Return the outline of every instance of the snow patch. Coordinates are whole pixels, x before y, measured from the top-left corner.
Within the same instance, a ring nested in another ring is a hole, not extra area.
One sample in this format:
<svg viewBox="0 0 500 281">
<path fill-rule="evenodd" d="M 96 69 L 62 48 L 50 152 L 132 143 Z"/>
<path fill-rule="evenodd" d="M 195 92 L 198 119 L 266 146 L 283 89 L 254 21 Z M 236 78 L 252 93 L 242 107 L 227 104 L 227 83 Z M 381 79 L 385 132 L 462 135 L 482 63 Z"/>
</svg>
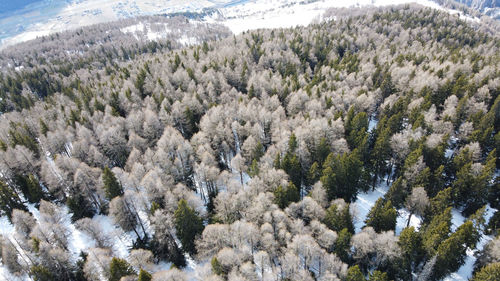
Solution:
<svg viewBox="0 0 500 281">
<path fill-rule="evenodd" d="M 351 210 L 354 210 L 355 214 L 354 215 L 354 224 L 356 233 L 360 231 L 365 224 L 364 222 L 370 210 L 375 204 L 377 200 L 385 195 L 389 188 L 386 180 L 382 180 L 372 191 L 360 193 L 358 194 L 357 199 L 354 204 L 352 204 Z"/>
</svg>

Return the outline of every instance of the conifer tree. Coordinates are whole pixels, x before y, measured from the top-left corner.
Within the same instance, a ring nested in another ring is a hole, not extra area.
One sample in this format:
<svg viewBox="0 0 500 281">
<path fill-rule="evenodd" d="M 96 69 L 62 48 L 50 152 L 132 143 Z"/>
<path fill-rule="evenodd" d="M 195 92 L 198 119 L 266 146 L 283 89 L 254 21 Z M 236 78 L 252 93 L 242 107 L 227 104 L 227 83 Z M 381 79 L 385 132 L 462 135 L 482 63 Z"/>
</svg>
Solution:
<svg viewBox="0 0 500 281">
<path fill-rule="evenodd" d="M 434 276 L 436 279 L 440 279 L 448 274 L 456 271 L 465 261 L 467 247 L 474 248 L 477 242 L 475 230 L 472 221 L 468 221 L 463 224 L 447 239 L 440 244 L 437 250 L 437 256 L 436 263 L 434 267 Z"/>
<path fill-rule="evenodd" d="M 110 263 L 109 270 L 110 270 L 110 274 L 109 281 L 120 281 L 121 278 L 127 276 L 131 275 L 135 275 L 136 273 L 132 267 L 126 260 L 114 257 L 113 257 Z"/>
<path fill-rule="evenodd" d="M 379 233 L 385 231 L 394 230 L 396 225 L 397 213 L 390 200 L 386 201 L 383 198 L 379 198 L 375 204 L 369 212 L 365 221 L 366 225 L 373 227 L 374 230 Z"/>
<path fill-rule="evenodd" d="M 338 238 L 335 242 L 335 252 L 338 257 L 344 262 L 349 262 L 350 245 L 350 241 L 352 236 L 352 234 L 347 228 L 343 228 L 338 234 Z"/>
<path fill-rule="evenodd" d="M 18 195 L 6 184 L 2 181 L 0 181 L 0 211 L 2 211 L 1 215 L 6 215 L 10 221 L 12 213 L 13 209 L 18 209 L 27 211 L 27 209 L 22 202 Z"/>
<path fill-rule="evenodd" d="M 471 280 L 474 281 L 493 281 L 500 280 L 500 262 L 496 262 L 498 263 L 493 263 L 485 266 L 478 271 Z"/>
<path fill-rule="evenodd" d="M 348 204 L 339 209 L 339 206 L 333 203 L 326 211 L 325 217 L 323 221 L 327 227 L 334 231 L 339 232 L 345 228 L 351 233 L 354 233 L 354 227 Z"/>
<path fill-rule="evenodd" d="M 366 280 L 358 265 L 354 265 L 348 269 L 346 280 L 347 281 L 366 281 Z"/>
<path fill-rule="evenodd" d="M 107 167 L 106 166 L 103 170 L 102 175 L 102 181 L 103 179 L 105 193 L 108 200 L 111 200 L 116 197 L 119 196 L 123 195 L 123 189 L 121 185 L 116 178 L 113 172 Z"/>
<path fill-rule="evenodd" d="M 148 272 L 142 269 L 140 269 L 140 270 L 137 281 L 151 281 L 152 279 L 152 275 Z"/>
<path fill-rule="evenodd" d="M 182 249 L 186 252 L 191 254 L 195 254 L 196 250 L 194 241 L 197 235 L 203 231 L 203 224 L 201 219 L 198 215 L 193 209 L 188 206 L 186 200 L 182 199 L 178 203 L 178 207 L 174 214 L 175 220 L 175 224 L 178 236 L 182 244 Z"/>
<path fill-rule="evenodd" d="M 282 209 L 286 208 L 291 202 L 297 202 L 300 200 L 300 196 L 299 191 L 296 187 L 292 182 L 288 182 L 290 183 L 285 187 L 281 186 L 281 185 L 277 187 L 275 191 L 273 193 L 275 197 L 274 202 Z"/>
<path fill-rule="evenodd" d="M 360 188 L 364 190 L 364 177 L 363 164 L 360 159 L 359 150 L 355 149 L 350 153 L 335 156 L 332 152 L 327 158 L 324 165 L 324 169 L 322 173 L 321 181 L 327 192 L 328 197 L 330 200 L 338 198 L 343 198 L 346 202 L 350 202 L 354 201 Z"/>
<path fill-rule="evenodd" d="M 369 277 L 368 281 L 389 281 L 389 277 L 388 279 L 387 273 L 376 270 L 369 275 Z"/>
</svg>

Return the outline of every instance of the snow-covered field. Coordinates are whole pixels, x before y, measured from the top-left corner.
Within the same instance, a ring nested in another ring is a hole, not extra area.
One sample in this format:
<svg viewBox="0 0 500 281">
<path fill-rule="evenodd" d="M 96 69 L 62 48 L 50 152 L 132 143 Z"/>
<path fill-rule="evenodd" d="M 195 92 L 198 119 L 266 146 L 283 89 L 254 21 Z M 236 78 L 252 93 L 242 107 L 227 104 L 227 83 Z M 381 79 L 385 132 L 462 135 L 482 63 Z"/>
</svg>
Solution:
<svg viewBox="0 0 500 281">
<path fill-rule="evenodd" d="M 219 13 L 207 13 L 204 20 L 208 22 L 218 22 L 226 25 L 236 34 L 250 29 L 265 28 L 293 27 L 299 25 L 306 25 L 312 22 L 321 20 L 324 13 L 328 8 L 376 6 L 395 5 L 409 3 L 416 3 L 438 9 L 445 10 L 436 3 L 430 0 L 340 0 L 336 1 L 324 0 L 189 0 L 159 0 L 155 1 L 141 0 L 132 1 L 128 0 L 80 0 L 64 5 L 59 0 L 52 11 L 48 3 L 41 9 L 48 12 L 42 13 L 31 8 L 19 11 L 7 17 L 0 18 L 0 26 L 4 27 L 0 32 L 0 47 L 10 45 L 53 33 L 89 25 L 144 15 L 165 14 L 184 12 L 193 12 L 202 13 L 206 8 L 217 9 Z M 147 35 L 150 40 L 159 39 L 158 34 Z M 453 14 L 459 13 L 458 11 L 446 10 Z M 460 14 L 464 19 L 479 20 L 466 17 Z"/>
</svg>

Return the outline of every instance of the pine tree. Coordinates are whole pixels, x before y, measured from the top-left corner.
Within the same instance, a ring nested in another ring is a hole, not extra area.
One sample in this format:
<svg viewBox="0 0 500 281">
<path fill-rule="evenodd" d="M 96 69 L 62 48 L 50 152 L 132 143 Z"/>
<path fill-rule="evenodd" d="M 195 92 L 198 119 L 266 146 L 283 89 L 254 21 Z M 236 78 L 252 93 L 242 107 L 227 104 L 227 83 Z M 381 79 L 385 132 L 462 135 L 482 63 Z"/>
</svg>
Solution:
<svg viewBox="0 0 500 281">
<path fill-rule="evenodd" d="M 496 262 L 498 263 L 492 263 L 483 267 L 482 269 L 477 272 L 471 280 L 472 281 L 495 281 L 500 280 L 500 262 Z"/>
<path fill-rule="evenodd" d="M 355 115 L 354 114 L 354 107 L 351 107 L 347 115 L 345 125 L 345 132 L 346 140 L 350 149 L 358 148 L 363 147 L 367 139 L 368 135 L 367 131 L 368 129 L 368 117 L 366 112 L 361 112 Z"/>
<path fill-rule="evenodd" d="M 370 274 L 368 281 L 389 281 L 389 279 L 387 275 L 387 273 L 376 270 Z"/>
<path fill-rule="evenodd" d="M 430 215 L 428 216 L 432 217 L 436 215 L 441 214 L 449 207 L 452 205 L 452 189 L 453 188 L 449 187 L 447 188 L 442 190 L 438 192 L 438 194 L 430 200 L 430 207 L 428 210 L 430 209 Z"/>
<path fill-rule="evenodd" d="M 335 242 L 335 254 L 344 262 L 349 262 L 350 245 L 350 241 L 352 236 L 352 234 L 347 228 L 343 228 L 338 234 L 338 238 Z"/>
<path fill-rule="evenodd" d="M 366 280 L 358 265 L 356 265 L 349 268 L 347 274 L 346 281 L 366 281 Z"/>
<path fill-rule="evenodd" d="M 152 279 L 152 275 L 148 272 L 142 269 L 140 269 L 140 270 L 137 281 L 151 281 Z"/>
<path fill-rule="evenodd" d="M 391 230 L 395 230 L 397 216 L 397 212 L 393 206 L 390 200 L 386 201 L 385 202 L 383 198 L 379 198 L 368 214 L 365 222 L 367 226 L 371 226 L 377 232 L 387 231 Z"/>
<path fill-rule="evenodd" d="M 440 244 L 437 250 L 437 258 L 433 274 L 436 279 L 439 279 L 459 269 L 459 268 L 465 261 L 467 247 L 475 248 L 477 239 L 473 238 L 477 236 L 472 221 L 468 221 L 463 224 L 447 239 Z"/>
<path fill-rule="evenodd" d="M 428 225 L 424 227 L 419 231 L 423 233 L 422 236 L 423 247 L 426 252 L 428 256 L 434 256 L 438 246 L 446 239 L 447 239 L 450 231 L 451 223 L 451 207 L 449 207 L 441 213 L 434 216 L 431 221 Z"/>
<path fill-rule="evenodd" d="M 109 266 L 110 274 L 109 281 L 118 281 L 123 277 L 131 275 L 136 275 L 136 273 L 130 265 L 126 260 L 114 257 L 113 257 L 110 263 L 110 268 Z"/>
<path fill-rule="evenodd" d="M 352 221 L 352 217 L 349 208 L 349 203 L 340 210 L 336 204 L 332 204 L 326 211 L 325 217 L 323 221 L 326 226 L 332 230 L 339 232 L 343 229 L 346 228 L 350 233 L 354 233 L 354 226 Z"/>
<path fill-rule="evenodd" d="M 281 161 L 278 160 L 279 165 L 278 167 L 285 171 L 288 175 L 292 183 L 300 190 L 302 183 L 302 167 L 298 157 L 295 153 L 295 151 L 298 145 L 296 138 L 293 133 L 290 137 L 288 145 L 288 150 Z"/>
<path fill-rule="evenodd" d="M 419 232 L 415 231 L 415 227 L 407 227 L 402 230 L 399 237 L 398 244 L 401 250 L 401 266 L 400 271 L 402 274 L 403 279 L 409 279 L 416 266 L 421 262 L 424 253 L 422 247 L 422 242 L 421 237 Z"/>
<path fill-rule="evenodd" d="M 355 149 L 350 153 L 335 156 L 332 152 L 327 158 L 324 165 L 324 169 L 322 173 L 321 181 L 327 192 L 328 197 L 330 200 L 338 198 L 343 198 L 346 202 L 350 202 L 354 201 L 360 188 L 363 189 L 365 184 L 364 179 L 363 163 L 360 159 L 359 150 Z"/>
<path fill-rule="evenodd" d="M 30 268 L 30 275 L 34 281 L 50 281 L 55 280 L 53 273 L 48 269 L 45 267 L 41 265 L 35 265 Z"/>
<path fill-rule="evenodd" d="M 24 205 L 19 197 L 16 192 L 15 192 L 6 184 L 2 181 L 0 181 L 0 207 L 1 215 L 6 215 L 10 221 L 13 209 L 18 209 L 27 211 L 27 209 Z"/>
<path fill-rule="evenodd" d="M 123 195 L 123 189 L 121 185 L 116 178 L 113 172 L 107 167 L 106 166 L 103 170 L 102 174 L 102 178 L 104 185 L 105 194 L 107 199 L 111 201 L 115 197 Z"/>
<path fill-rule="evenodd" d="M 67 207 L 68 206 L 70 213 L 72 213 L 71 220 L 74 222 L 82 218 L 86 217 L 90 218 L 94 216 L 96 212 L 91 202 L 84 196 L 80 193 L 78 193 L 73 196 L 68 198 L 66 202 Z"/>
<path fill-rule="evenodd" d="M 198 215 L 193 209 L 188 206 L 186 200 L 182 199 L 178 203 L 178 207 L 174 214 L 175 220 L 175 224 L 178 236 L 182 244 L 182 249 L 186 252 L 192 254 L 196 253 L 195 245 L 194 241 L 197 235 L 203 231 L 203 224 L 201 219 Z"/>
<path fill-rule="evenodd" d="M 34 175 L 31 174 L 27 176 L 23 175 L 16 175 L 14 180 L 16 184 L 24 195 L 28 202 L 33 203 L 39 203 L 41 199 L 45 197 L 44 193 L 40 185 L 38 180 L 36 179 Z"/>
<path fill-rule="evenodd" d="M 292 182 L 290 182 L 287 187 L 278 186 L 274 192 L 273 193 L 275 198 L 274 201 L 278 206 L 282 209 L 286 208 L 291 202 L 297 202 L 300 200 L 300 196 L 299 191 L 296 187 Z"/>
</svg>

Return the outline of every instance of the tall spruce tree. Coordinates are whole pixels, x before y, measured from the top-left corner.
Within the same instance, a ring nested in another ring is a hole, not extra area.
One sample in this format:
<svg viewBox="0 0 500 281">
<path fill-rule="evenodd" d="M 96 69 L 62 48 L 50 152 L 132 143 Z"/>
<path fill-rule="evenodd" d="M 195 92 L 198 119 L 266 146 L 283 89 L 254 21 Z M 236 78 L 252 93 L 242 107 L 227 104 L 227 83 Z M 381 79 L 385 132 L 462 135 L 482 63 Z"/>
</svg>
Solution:
<svg viewBox="0 0 500 281">
<path fill-rule="evenodd" d="M 202 220 L 194 210 L 188 206 L 186 200 L 182 199 L 178 202 L 178 207 L 174 213 L 175 220 L 175 224 L 178 236 L 182 244 L 182 249 L 186 252 L 192 254 L 196 253 L 195 243 L 194 241 L 197 235 L 203 231 L 203 225 Z"/>
</svg>

